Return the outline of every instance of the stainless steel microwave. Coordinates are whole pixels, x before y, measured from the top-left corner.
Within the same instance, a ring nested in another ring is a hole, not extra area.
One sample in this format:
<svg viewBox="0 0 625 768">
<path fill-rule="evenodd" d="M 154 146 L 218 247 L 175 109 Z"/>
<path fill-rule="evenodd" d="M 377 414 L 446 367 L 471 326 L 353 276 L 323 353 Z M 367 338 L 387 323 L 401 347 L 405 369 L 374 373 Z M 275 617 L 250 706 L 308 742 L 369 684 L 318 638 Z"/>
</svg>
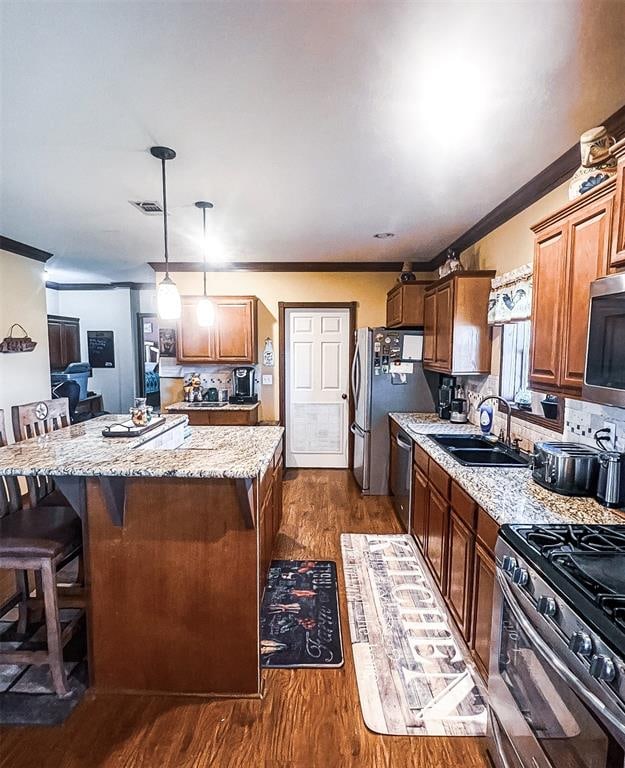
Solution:
<svg viewBox="0 0 625 768">
<path fill-rule="evenodd" d="M 618 273 L 598 279 L 591 284 L 590 295 L 589 320 L 583 390 L 583 399 L 590 401 L 625 407 L 625 274 Z"/>
</svg>

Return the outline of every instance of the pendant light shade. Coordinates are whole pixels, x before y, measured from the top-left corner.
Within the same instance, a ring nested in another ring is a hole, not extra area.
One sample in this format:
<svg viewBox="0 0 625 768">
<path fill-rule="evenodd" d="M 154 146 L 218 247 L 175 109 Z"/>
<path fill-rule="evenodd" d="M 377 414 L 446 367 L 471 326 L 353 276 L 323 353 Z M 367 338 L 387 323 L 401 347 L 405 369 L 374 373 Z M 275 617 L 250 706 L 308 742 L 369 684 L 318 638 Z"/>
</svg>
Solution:
<svg viewBox="0 0 625 768">
<path fill-rule="evenodd" d="M 197 201 L 194 206 L 202 210 L 203 224 L 203 296 L 199 301 L 197 305 L 197 322 L 200 327 L 210 327 L 214 325 L 215 321 L 215 310 L 213 302 L 207 297 L 206 274 L 206 258 L 207 254 L 206 227 L 206 210 L 213 207 L 212 203 L 204 201 Z"/>
<path fill-rule="evenodd" d="M 165 167 L 166 161 L 174 159 L 176 155 L 174 150 L 166 147 L 156 146 L 149 150 L 153 156 L 161 160 L 162 172 L 163 204 L 164 255 L 166 270 L 165 277 L 157 287 L 157 312 L 160 320 L 179 320 L 181 313 L 181 299 L 176 285 L 169 275 L 168 266 L 169 262 L 168 247 L 167 197 L 166 192 L 166 172 Z"/>
<path fill-rule="evenodd" d="M 181 313 L 181 299 L 177 287 L 170 277 L 166 276 L 157 287 L 157 309 L 158 315 L 161 320 L 179 320 Z"/>
</svg>

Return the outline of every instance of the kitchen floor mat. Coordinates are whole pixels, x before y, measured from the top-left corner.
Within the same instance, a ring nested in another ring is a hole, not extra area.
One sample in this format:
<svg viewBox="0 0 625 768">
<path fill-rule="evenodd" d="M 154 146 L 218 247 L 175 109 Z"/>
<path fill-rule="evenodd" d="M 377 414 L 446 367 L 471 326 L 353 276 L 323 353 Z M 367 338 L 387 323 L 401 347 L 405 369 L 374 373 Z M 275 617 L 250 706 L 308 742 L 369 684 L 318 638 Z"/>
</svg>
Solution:
<svg viewBox="0 0 625 768">
<path fill-rule="evenodd" d="M 374 732 L 393 735 L 450 736 L 482 736 L 486 734 L 487 712 L 485 693 L 460 636 L 451 626 L 444 603 L 412 538 L 406 535 L 341 534 L 341 541 L 348 607 L 350 633 L 360 701 L 365 725 Z"/>
<path fill-rule="evenodd" d="M 276 560 L 271 563 L 261 611 L 260 629 L 261 645 L 261 664 L 263 668 L 340 667 L 343 663 L 343 652 L 338 601 L 336 564 L 332 561 L 314 560 Z"/>
</svg>

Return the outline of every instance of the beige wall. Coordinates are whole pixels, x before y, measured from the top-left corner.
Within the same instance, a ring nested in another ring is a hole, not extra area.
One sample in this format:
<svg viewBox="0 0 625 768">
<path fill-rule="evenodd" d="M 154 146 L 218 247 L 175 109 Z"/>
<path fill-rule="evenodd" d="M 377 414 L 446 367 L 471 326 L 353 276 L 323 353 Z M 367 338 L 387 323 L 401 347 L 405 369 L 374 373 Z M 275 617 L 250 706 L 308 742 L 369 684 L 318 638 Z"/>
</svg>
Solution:
<svg viewBox="0 0 625 768">
<path fill-rule="evenodd" d="M 274 373 L 274 387 L 262 387 L 261 419 L 266 420 L 277 420 L 279 411 L 278 356 L 278 302 L 344 302 L 357 301 L 357 326 L 384 325 L 386 313 L 386 293 L 395 284 L 397 276 L 393 273 L 373 272 L 347 273 L 343 272 L 311 273 L 306 272 L 270 273 L 238 272 L 218 272 L 207 274 L 208 292 L 214 295 L 256 295 L 259 300 L 258 321 L 259 361 L 262 361 L 262 351 L 266 337 L 272 338 L 276 360 L 274 369 L 261 367 L 260 373 Z M 177 273 L 172 275 L 182 295 L 197 295 L 202 293 L 202 273 Z M 168 402 L 182 394 L 181 380 L 163 380 L 162 391 Z M 432 279 L 429 274 L 417 275 L 418 279 Z M 161 279 L 162 275 L 157 275 L 157 282 Z"/>
<path fill-rule="evenodd" d="M 0 338 L 5 338 L 12 323 L 20 323 L 38 344 L 33 352 L 0 354 L 0 408 L 4 409 L 9 436 L 12 432 L 10 426 L 10 406 L 50 397 L 50 381 L 45 284 L 43 276 L 44 264 L 0 249 Z"/>
<path fill-rule="evenodd" d="M 568 181 L 567 181 L 494 230 L 472 246 L 461 253 L 462 262 L 467 268 L 496 269 L 499 275 L 522 265 L 533 262 L 533 234 L 530 227 L 568 202 Z"/>
</svg>

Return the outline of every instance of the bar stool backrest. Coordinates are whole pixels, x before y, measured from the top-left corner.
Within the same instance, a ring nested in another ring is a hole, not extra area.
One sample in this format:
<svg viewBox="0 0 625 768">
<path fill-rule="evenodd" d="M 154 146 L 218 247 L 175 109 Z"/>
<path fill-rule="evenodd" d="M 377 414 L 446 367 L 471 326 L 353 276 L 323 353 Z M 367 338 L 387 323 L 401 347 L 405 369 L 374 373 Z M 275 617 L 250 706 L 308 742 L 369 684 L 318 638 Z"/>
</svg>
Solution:
<svg viewBox="0 0 625 768">
<path fill-rule="evenodd" d="M 0 518 L 22 508 L 21 492 L 20 491 L 18 478 L 13 476 L 0 476 Z M 3 408 L 0 410 L 0 447 L 6 446 L 8 442 Z"/>
</svg>

